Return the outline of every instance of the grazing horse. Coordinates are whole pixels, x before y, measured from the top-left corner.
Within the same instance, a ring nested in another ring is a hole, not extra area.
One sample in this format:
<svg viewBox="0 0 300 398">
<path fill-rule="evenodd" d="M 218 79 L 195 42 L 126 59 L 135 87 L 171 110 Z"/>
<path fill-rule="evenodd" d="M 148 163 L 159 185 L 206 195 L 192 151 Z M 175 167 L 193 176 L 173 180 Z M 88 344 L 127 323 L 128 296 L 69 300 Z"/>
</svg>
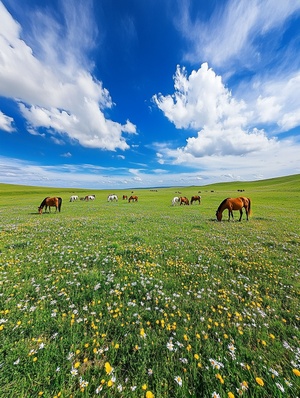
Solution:
<svg viewBox="0 0 300 398">
<path fill-rule="evenodd" d="M 95 195 L 89 195 L 85 196 L 85 199 L 83 199 L 87 201 L 91 200 L 95 200 Z"/>
<path fill-rule="evenodd" d="M 62 198 L 58 197 L 46 197 L 38 208 L 39 213 L 41 214 L 43 213 L 43 209 L 45 206 L 45 212 L 48 206 L 49 208 L 49 213 L 50 211 L 50 207 L 56 207 L 56 212 L 58 209 L 60 213 L 61 209 L 62 201 Z"/>
<path fill-rule="evenodd" d="M 133 195 L 129 197 L 128 202 L 132 202 L 130 201 L 137 202 L 138 200 L 138 196 L 134 195 Z"/>
<path fill-rule="evenodd" d="M 189 205 L 189 199 L 188 201 L 187 197 L 180 197 L 180 205 L 184 204 L 185 205 Z"/>
<path fill-rule="evenodd" d="M 201 200 L 201 196 L 192 196 L 191 201 L 191 206 L 193 203 L 194 202 L 198 201 L 200 205 Z"/>
<path fill-rule="evenodd" d="M 128 199 L 127 195 L 123 195 L 123 200 L 127 200 Z"/>
<path fill-rule="evenodd" d="M 248 221 L 248 216 L 250 215 L 251 211 L 251 201 L 249 198 L 243 197 L 240 197 L 236 198 L 228 198 L 223 200 L 219 206 L 216 212 L 216 216 L 218 221 L 222 221 L 222 214 L 225 209 L 228 209 L 228 221 L 230 221 L 230 216 L 234 220 L 233 214 L 233 210 L 239 210 L 240 212 L 240 216 L 239 221 L 241 221 L 243 212 L 242 211 L 243 208 L 245 208 L 247 221 Z"/>
<path fill-rule="evenodd" d="M 180 203 L 180 198 L 177 196 L 175 196 L 172 200 L 172 206 L 176 206 L 175 205 Z"/>
<path fill-rule="evenodd" d="M 111 195 L 108 195 L 107 201 L 109 202 L 116 201 L 117 203 L 118 199 L 118 196 L 114 194 L 109 194 Z"/>
<path fill-rule="evenodd" d="M 73 195 L 71 196 L 69 201 L 72 202 L 73 202 L 79 199 L 77 195 Z"/>
</svg>

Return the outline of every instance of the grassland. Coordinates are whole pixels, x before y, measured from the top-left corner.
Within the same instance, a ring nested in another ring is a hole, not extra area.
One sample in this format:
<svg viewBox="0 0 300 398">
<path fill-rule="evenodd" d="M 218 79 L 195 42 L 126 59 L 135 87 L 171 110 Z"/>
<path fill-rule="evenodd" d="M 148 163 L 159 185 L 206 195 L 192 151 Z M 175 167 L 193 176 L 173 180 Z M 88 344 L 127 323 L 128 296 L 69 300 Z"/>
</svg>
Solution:
<svg viewBox="0 0 300 398">
<path fill-rule="evenodd" d="M 211 186 L 133 190 L 140 200 L 136 203 L 123 202 L 122 194 L 130 195 L 132 190 L 113 191 L 119 196 L 119 203 L 107 203 L 107 195 L 113 192 L 0 185 L 0 397 L 173 397 L 299 397 L 300 354 L 299 347 L 299 265 L 300 175 L 264 181 L 216 184 Z M 238 189 L 244 189 L 243 195 L 252 199 L 252 213 L 249 222 L 227 222 L 227 211 L 222 222 L 216 222 L 215 211 L 222 200 L 229 196 L 240 196 Z M 37 208 L 45 196 L 62 196 L 62 212 L 38 214 Z M 201 190 L 202 203 L 190 206 L 171 206 L 171 201 L 178 191 L 189 198 Z M 69 203 L 71 194 L 82 196 L 95 193 L 96 201 Z"/>
</svg>

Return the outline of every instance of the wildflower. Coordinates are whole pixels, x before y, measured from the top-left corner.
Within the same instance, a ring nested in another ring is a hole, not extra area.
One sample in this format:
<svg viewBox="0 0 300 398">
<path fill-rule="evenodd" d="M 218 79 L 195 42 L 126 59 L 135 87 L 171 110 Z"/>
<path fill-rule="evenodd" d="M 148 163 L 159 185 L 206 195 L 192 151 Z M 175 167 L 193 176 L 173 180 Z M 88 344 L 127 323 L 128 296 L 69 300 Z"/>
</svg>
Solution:
<svg viewBox="0 0 300 398">
<path fill-rule="evenodd" d="M 146 390 L 147 389 L 147 385 L 145 384 L 143 384 L 142 387 L 143 390 Z"/>
<path fill-rule="evenodd" d="M 82 378 L 81 376 L 79 381 L 80 385 L 80 388 L 84 388 L 83 389 L 87 387 L 89 383 L 86 381 L 82 379 Z"/>
<path fill-rule="evenodd" d="M 74 365 L 75 370 L 76 369 L 79 368 L 80 364 L 80 362 L 76 362 Z"/>
<path fill-rule="evenodd" d="M 175 380 L 180 387 L 182 386 L 182 378 L 179 376 L 175 376 L 174 380 Z"/>
<path fill-rule="evenodd" d="M 216 374 L 216 378 L 220 381 L 221 384 L 224 384 L 224 380 L 220 374 L 218 374 L 220 373 Z"/>
<path fill-rule="evenodd" d="M 131 391 L 135 391 L 137 387 L 138 386 L 132 386 L 130 387 Z"/>
<path fill-rule="evenodd" d="M 225 366 L 222 364 L 222 363 L 210 358 L 209 360 L 211 364 L 213 367 L 213 368 L 217 369 L 221 369 L 220 368 Z"/>
<path fill-rule="evenodd" d="M 14 362 L 13 363 L 14 365 L 18 365 L 20 361 L 20 358 L 19 358 Z"/>
<path fill-rule="evenodd" d="M 123 390 L 123 388 L 121 384 L 120 384 L 117 386 L 117 390 L 120 392 L 124 391 Z"/>
<path fill-rule="evenodd" d="M 167 344 L 167 348 L 171 351 L 175 350 L 174 349 L 174 343 L 173 345 L 172 341 L 169 341 Z"/>
<path fill-rule="evenodd" d="M 279 373 L 275 370 L 271 368 L 269 370 L 273 375 L 278 376 L 279 376 Z"/>
<path fill-rule="evenodd" d="M 110 387 L 113 385 L 113 381 L 111 380 L 110 379 L 107 383 L 107 386 Z"/>
<path fill-rule="evenodd" d="M 232 392 L 228 392 L 228 398 L 234 398 L 234 394 Z"/>
<path fill-rule="evenodd" d="M 113 369 L 109 363 L 110 362 L 106 362 L 105 365 L 105 370 L 108 375 L 110 375 L 113 371 Z"/>
<path fill-rule="evenodd" d="M 248 390 L 248 383 L 245 381 L 244 381 L 240 384 L 241 386 L 241 388 L 243 391 Z"/>
<path fill-rule="evenodd" d="M 72 367 L 71 372 L 70 372 L 72 376 L 76 376 L 78 374 L 78 370 Z"/>
<path fill-rule="evenodd" d="M 140 335 L 142 338 L 146 338 L 146 334 L 143 327 L 142 329 L 141 327 L 140 331 Z"/>
<path fill-rule="evenodd" d="M 146 398 L 154 398 L 154 394 L 150 391 L 147 391 L 146 394 Z"/>
<path fill-rule="evenodd" d="M 300 376 L 300 371 L 297 369 L 293 369 L 293 372 L 296 376 Z"/>
<path fill-rule="evenodd" d="M 153 375 L 153 370 L 149 368 L 148 371 L 148 375 L 151 376 Z"/>
<path fill-rule="evenodd" d="M 275 385 L 283 392 L 285 392 L 285 389 L 284 388 L 280 383 L 276 382 Z"/>
<path fill-rule="evenodd" d="M 220 395 L 218 393 L 214 392 L 213 391 L 212 398 L 220 398 Z"/>
<path fill-rule="evenodd" d="M 257 377 L 255 378 L 257 379 L 255 379 L 258 385 L 259 384 L 260 386 L 264 386 L 264 382 L 261 378 Z"/>
<path fill-rule="evenodd" d="M 101 385 L 97 387 L 95 391 L 96 394 L 98 394 L 102 391 L 103 387 L 102 385 Z"/>
</svg>

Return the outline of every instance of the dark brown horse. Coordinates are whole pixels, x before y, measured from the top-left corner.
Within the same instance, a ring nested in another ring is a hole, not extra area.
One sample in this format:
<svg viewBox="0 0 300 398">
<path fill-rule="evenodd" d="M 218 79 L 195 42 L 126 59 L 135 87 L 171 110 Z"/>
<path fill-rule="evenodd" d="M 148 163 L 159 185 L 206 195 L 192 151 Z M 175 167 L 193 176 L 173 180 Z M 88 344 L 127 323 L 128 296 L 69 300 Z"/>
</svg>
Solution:
<svg viewBox="0 0 300 398">
<path fill-rule="evenodd" d="M 123 195 L 123 200 L 127 200 L 128 199 L 127 195 Z"/>
<path fill-rule="evenodd" d="M 63 198 L 57 197 L 46 197 L 38 208 L 39 213 L 41 214 L 43 213 L 43 209 L 45 206 L 45 212 L 48 206 L 49 208 L 49 213 L 50 211 L 50 207 L 55 207 L 59 212 L 61 211 L 62 199 Z"/>
<path fill-rule="evenodd" d="M 197 202 L 198 201 L 200 205 L 201 200 L 201 196 L 192 196 L 191 200 L 191 204 L 192 206 L 193 202 Z"/>
<path fill-rule="evenodd" d="M 234 219 L 233 214 L 233 210 L 239 210 L 240 212 L 240 216 L 239 221 L 241 221 L 243 212 L 242 211 L 243 208 L 245 208 L 246 216 L 248 222 L 248 217 L 251 213 L 251 201 L 249 198 L 243 197 L 239 197 L 237 198 L 228 198 L 223 200 L 219 206 L 216 212 L 216 216 L 218 221 L 222 221 L 222 214 L 225 209 L 228 209 L 228 221 L 230 221 L 231 216 L 233 220 Z"/>
<path fill-rule="evenodd" d="M 129 197 L 128 202 L 132 202 L 130 201 L 137 202 L 138 200 L 138 196 L 134 195 L 133 195 Z"/>
<path fill-rule="evenodd" d="M 180 197 L 180 205 L 184 204 L 185 205 L 189 205 L 189 199 L 188 201 L 187 197 Z"/>
</svg>

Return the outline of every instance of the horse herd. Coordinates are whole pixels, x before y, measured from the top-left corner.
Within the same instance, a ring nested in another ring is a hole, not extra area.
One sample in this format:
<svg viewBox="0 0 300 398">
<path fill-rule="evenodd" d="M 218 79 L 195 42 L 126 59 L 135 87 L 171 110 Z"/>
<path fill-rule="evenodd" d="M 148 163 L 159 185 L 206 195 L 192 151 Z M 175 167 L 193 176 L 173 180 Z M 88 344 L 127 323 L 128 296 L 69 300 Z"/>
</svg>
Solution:
<svg viewBox="0 0 300 398">
<path fill-rule="evenodd" d="M 240 211 L 240 216 L 239 221 L 241 221 L 243 213 L 243 207 L 245 210 L 247 222 L 251 213 L 251 202 L 250 198 L 244 197 L 239 197 L 237 198 L 227 198 L 223 200 L 216 211 L 216 215 L 217 221 L 221 221 L 222 217 L 223 211 L 227 209 L 228 211 L 228 220 L 229 222 L 231 217 L 234 221 L 233 211 Z M 61 211 L 62 199 L 61 197 L 46 197 L 42 202 L 38 208 L 39 215 L 43 213 L 43 209 L 45 208 L 45 213 L 48 207 L 50 212 L 51 207 L 56 207 L 56 211 Z M 172 206 L 179 205 L 188 205 L 191 203 L 196 202 L 201 203 L 201 196 L 192 196 L 191 201 L 189 201 L 187 197 L 181 197 L 175 196 L 172 200 Z M 123 195 L 123 200 L 128 200 L 128 202 L 138 202 L 138 196 L 132 194 L 128 199 L 127 195 Z M 107 198 L 107 202 L 118 202 L 118 196 L 114 194 L 110 194 Z M 95 200 L 96 195 L 88 195 L 80 199 L 81 200 L 89 201 L 90 200 Z M 70 202 L 74 202 L 80 198 L 76 195 L 72 195 L 70 198 Z"/>
</svg>

